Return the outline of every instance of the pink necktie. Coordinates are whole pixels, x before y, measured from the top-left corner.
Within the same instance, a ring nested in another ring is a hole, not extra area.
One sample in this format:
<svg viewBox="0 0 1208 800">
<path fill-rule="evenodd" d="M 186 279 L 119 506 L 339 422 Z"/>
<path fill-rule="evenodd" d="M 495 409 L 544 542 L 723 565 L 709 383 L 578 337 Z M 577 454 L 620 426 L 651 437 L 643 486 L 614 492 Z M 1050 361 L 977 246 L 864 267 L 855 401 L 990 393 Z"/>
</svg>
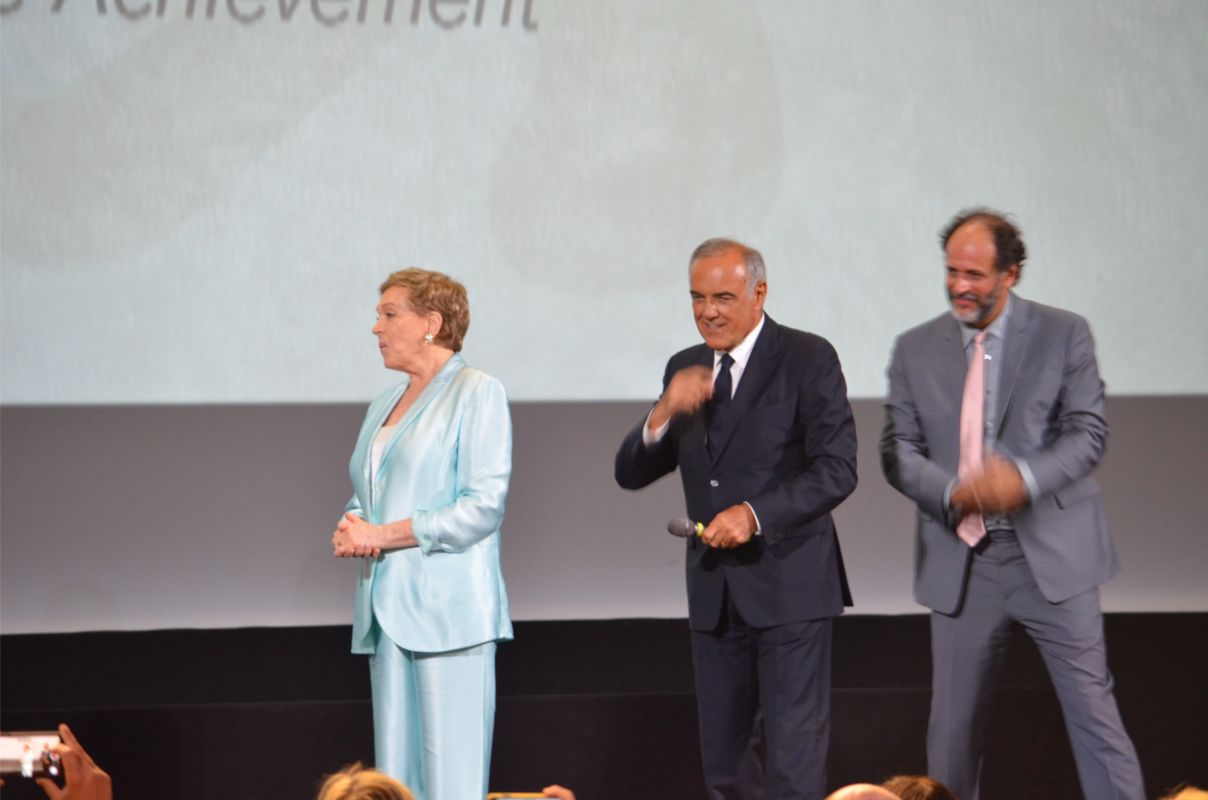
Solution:
<svg viewBox="0 0 1208 800">
<path fill-rule="evenodd" d="M 974 348 L 968 369 L 961 406 L 958 475 L 962 483 L 979 477 L 983 469 L 985 383 L 984 376 L 984 352 L 983 343 L 986 334 L 983 330 L 974 337 Z M 973 547 L 985 536 L 985 527 L 982 515 L 976 512 L 965 515 L 958 524 L 957 533 L 968 546 Z"/>
</svg>

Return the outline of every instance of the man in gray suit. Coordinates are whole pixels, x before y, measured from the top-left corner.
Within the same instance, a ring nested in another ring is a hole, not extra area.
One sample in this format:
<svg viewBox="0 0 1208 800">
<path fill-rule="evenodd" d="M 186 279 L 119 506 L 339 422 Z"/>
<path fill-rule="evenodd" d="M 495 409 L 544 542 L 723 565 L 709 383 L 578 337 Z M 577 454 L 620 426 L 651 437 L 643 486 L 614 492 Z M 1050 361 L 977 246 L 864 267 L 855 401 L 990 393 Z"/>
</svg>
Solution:
<svg viewBox="0 0 1208 800">
<path fill-rule="evenodd" d="M 1013 296 L 1027 254 L 1019 230 L 1001 214 L 984 208 L 961 212 L 942 233 L 951 311 L 906 332 L 897 339 L 890 366 L 885 425 L 880 445 L 883 469 L 890 484 L 917 503 L 915 597 L 932 611 L 933 692 L 928 735 L 928 772 L 965 800 L 978 800 L 989 695 L 1006 647 L 1009 622 L 1018 621 L 1038 645 L 1060 699 L 1083 791 L 1088 799 L 1145 797 L 1139 763 L 1118 711 L 1107 666 L 1098 588 L 1119 570 L 1114 548 L 1108 535 L 1098 486 L 1091 474 L 1103 455 L 1109 431 L 1104 414 L 1104 394 L 1088 324 L 1080 316 Z"/>
</svg>

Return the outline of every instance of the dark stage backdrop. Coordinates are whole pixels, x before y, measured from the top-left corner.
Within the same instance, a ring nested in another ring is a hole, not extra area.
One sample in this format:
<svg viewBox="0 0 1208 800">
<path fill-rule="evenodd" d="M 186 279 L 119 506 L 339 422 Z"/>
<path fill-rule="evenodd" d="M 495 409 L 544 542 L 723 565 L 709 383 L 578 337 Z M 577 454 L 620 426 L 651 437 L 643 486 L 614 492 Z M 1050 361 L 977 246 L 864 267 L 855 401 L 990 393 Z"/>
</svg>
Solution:
<svg viewBox="0 0 1208 800">
<path fill-rule="evenodd" d="M 372 760 L 372 731 L 366 658 L 348 654 L 349 625 L 296 628 L 23 635 L 3 637 L 5 664 L 0 687 L 4 725 L 41 728 L 66 719 L 114 778 L 119 800 L 301 800 L 313 796 L 317 775 L 355 759 Z M 515 640 L 498 649 L 498 709 L 490 786 L 495 790 L 532 791 L 554 781 L 572 786 L 582 800 L 646 797 L 683 800 L 702 797 L 688 629 L 685 619 L 518 622 Z M 927 617 L 921 615 L 841 617 L 835 626 L 832 735 L 829 761 L 831 786 L 924 770 L 930 670 Z M 1202 665 L 1208 657 L 1208 614 L 1109 614 L 1106 619 L 1110 661 L 1122 714 L 1139 752 L 1150 798 L 1184 780 L 1208 786 L 1208 695 L 1202 691 Z M 1016 630 L 992 702 L 983 792 L 987 800 L 1030 800 L 1079 797 L 1077 777 L 1057 702 L 1036 649 Z M 16 781 L 4 788 L 5 800 L 25 800 Z"/>
</svg>

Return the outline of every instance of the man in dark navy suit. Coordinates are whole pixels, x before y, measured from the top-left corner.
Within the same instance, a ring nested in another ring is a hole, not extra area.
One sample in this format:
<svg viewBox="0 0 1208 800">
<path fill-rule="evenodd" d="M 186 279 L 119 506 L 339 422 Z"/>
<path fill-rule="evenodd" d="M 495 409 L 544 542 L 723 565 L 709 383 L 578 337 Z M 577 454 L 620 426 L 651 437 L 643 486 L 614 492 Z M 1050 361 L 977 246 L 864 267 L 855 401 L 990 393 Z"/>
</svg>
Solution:
<svg viewBox="0 0 1208 800">
<path fill-rule="evenodd" d="M 704 343 L 676 353 L 666 367 L 663 393 L 646 419 L 627 435 L 616 457 L 615 478 L 624 489 L 640 489 L 679 467 L 689 516 L 705 527 L 687 543 L 686 568 L 704 778 L 709 798 L 824 798 L 829 727 L 831 621 L 850 601 L 831 512 L 856 486 L 856 434 L 839 360 L 832 346 L 819 336 L 778 325 L 762 311 L 767 290 L 765 265 L 759 251 L 728 239 L 710 239 L 699 246 L 690 259 L 690 286 L 694 315 Z"/>
</svg>

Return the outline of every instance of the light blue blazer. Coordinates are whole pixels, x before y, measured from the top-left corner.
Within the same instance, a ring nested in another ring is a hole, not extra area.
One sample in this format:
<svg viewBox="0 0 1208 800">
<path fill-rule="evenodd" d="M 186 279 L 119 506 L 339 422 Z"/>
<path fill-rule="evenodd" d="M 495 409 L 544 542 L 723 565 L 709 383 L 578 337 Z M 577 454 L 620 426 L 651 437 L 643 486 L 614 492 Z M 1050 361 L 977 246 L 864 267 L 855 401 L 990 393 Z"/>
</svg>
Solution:
<svg viewBox="0 0 1208 800">
<path fill-rule="evenodd" d="M 410 378 L 376 398 L 368 409 L 348 469 L 355 493 L 345 509 L 375 524 L 411 519 L 418 546 L 388 551 L 359 571 L 354 609 L 352 652 L 373 654 L 382 631 L 398 646 L 414 652 L 445 652 L 513 637 L 500 560 L 500 533 L 511 469 L 511 423 L 505 392 L 500 381 L 467 366 L 460 355 L 454 354 L 404 415 L 384 451 L 375 482 L 370 481 L 371 442 L 409 384 Z"/>
</svg>

